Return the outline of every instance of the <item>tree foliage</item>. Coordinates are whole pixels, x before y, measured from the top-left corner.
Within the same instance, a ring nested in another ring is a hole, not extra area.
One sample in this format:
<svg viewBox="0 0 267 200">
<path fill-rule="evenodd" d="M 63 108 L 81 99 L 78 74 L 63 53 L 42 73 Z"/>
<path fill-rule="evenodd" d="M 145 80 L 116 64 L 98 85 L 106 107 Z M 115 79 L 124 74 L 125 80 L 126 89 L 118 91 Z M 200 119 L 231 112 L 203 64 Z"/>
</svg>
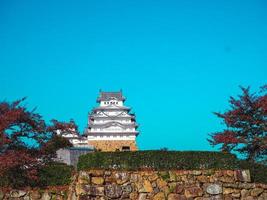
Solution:
<svg viewBox="0 0 267 200">
<path fill-rule="evenodd" d="M 229 152 L 237 152 L 245 156 L 247 160 L 254 162 L 257 161 L 266 161 L 267 157 L 267 86 L 263 86 L 259 92 L 255 93 L 251 93 L 249 87 L 247 88 L 241 87 L 242 92 L 243 93 L 236 98 L 232 97 L 231 96 L 229 101 L 230 105 L 230 110 L 223 113 L 215 113 L 215 115 L 222 119 L 227 128 L 219 132 L 214 133 L 210 134 L 211 138 L 208 139 L 208 140 L 212 146 L 221 145 L 221 150 Z"/>
<path fill-rule="evenodd" d="M 28 181 L 37 180 L 38 178 L 38 170 L 48 162 L 55 157 L 55 153 L 57 149 L 69 146 L 71 146 L 68 140 L 56 134 L 57 131 L 65 131 L 76 130 L 77 128 L 74 122 L 69 123 L 59 122 L 53 119 L 49 125 L 42 118 L 42 116 L 37 113 L 35 109 L 30 111 L 22 104 L 25 100 L 25 98 L 22 99 L 11 103 L 7 102 L 0 102 L 0 176 L 5 174 L 5 178 L 10 173 L 9 179 L 19 180 L 18 177 L 23 177 L 20 183 L 16 182 L 10 183 L 14 186 L 22 184 L 27 184 Z"/>
</svg>

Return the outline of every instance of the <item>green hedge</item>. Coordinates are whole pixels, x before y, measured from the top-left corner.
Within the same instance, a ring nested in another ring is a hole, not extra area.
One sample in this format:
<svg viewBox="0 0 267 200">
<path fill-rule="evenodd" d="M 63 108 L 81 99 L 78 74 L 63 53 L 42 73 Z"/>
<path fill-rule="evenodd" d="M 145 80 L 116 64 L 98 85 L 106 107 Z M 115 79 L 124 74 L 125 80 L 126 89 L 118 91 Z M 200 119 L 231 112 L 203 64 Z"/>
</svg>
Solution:
<svg viewBox="0 0 267 200">
<path fill-rule="evenodd" d="M 39 170 L 38 177 L 39 175 L 39 181 L 38 186 L 44 187 L 45 186 L 57 186 L 68 185 L 71 181 L 72 174 L 74 169 L 72 168 L 74 167 L 61 163 L 51 163 L 49 164 L 48 164 Z"/>
<path fill-rule="evenodd" d="M 135 152 L 101 152 L 89 153 L 89 154 L 80 156 L 78 164 L 78 169 L 82 170 L 90 168 L 113 169 L 117 169 L 136 170 L 145 168 L 149 168 L 157 170 L 182 169 L 188 169 L 186 170 L 195 169 L 232 169 L 237 167 L 237 160 L 235 156 L 231 154 L 218 152 L 211 152 L 189 151 L 184 152 L 174 151 L 137 151 Z"/>
<path fill-rule="evenodd" d="M 44 166 L 41 167 L 38 171 L 38 180 L 32 180 L 28 178 L 25 174 L 25 173 L 19 171 L 19 169 L 14 169 L 7 172 L 2 176 L 0 176 L 0 187 L 7 187 L 7 186 L 15 188 L 19 188 L 28 186 L 33 187 L 59 186 L 68 185 L 71 181 L 72 174 L 74 169 L 73 168 L 73 167 L 62 163 L 52 162 L 53 163 L 48 163 Z"/>
<path fill-rule="evenodd" d="M 163 170 L 179 169 L 183 170 L 206 169 L 249 169 L 251 174 L 252 181 L 260 183 L 267 183 L 267 166 L 260 164 L 250 163 L 246 161 L 242 160 L 238 160 L 235 155 L 226 153 L 218 152 L 184 151 L 186 152 L 178 151 L 137 151 L 135 152 L 95 152 L 80 156 L 78 164 L 78 170 L 97 169 L 113 169 L 136 170 L 148 168 L 148 169 Z"/>
</svg>

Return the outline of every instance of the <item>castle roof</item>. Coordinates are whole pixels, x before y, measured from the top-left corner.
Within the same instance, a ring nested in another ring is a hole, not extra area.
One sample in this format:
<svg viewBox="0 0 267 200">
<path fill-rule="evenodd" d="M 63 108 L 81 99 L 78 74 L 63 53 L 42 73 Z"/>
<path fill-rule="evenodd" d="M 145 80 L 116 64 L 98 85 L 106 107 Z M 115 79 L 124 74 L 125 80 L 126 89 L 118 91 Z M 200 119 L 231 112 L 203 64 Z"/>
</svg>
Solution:
<svg viewBox="0 0 267 200">
<path fill-rule="evenodd" d="M 101 106 L 93 108 L 93 111 L 100 110 L 131 110 L 131 108 L 130 107 L 122 106 L 117 106 L 114 105 L 110 106 Z"/>
<path fill-rule="evenodd" d="M 125 101 L 125 97 L 122 95 L 122 91 L 116 92 L 104 92 L 100 91 L 100 94 L 98 98 L 97 97 L 97 102 L 104 101 L 108 101 L 113 99 L 116 100 L 121 101 Z"/>
</svg>

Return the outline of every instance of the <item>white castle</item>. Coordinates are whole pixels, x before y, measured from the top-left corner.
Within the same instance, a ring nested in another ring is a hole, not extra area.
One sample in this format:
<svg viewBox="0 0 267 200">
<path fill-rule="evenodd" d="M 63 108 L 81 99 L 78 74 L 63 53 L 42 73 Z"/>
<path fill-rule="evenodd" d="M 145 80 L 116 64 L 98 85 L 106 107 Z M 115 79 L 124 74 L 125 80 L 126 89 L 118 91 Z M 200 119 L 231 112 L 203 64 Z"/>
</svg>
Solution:
<svg viewBox="0 0 267 200">
<path fill-rule="evenodd" d="M 100 95 L 97 100 L 97 103 L 99 103 L 99 106 L 93 109 L 89 115 L 88 120 L 88 126 L 86 130 L 85 135 L 87 135 L 88 144 L 91 145 L 97 149 L 103 151 L 126 151 L 128 150 L 133 151 L 137 150 L 136 141 L 136 136 L 140 133 L 137 130 L 138 125 L 137 125 L 134 114 L 130 113 L 131 108 L 124 106 L 125 98 L 122 94 L 122 91 L 116 92 L 104 92 L 100 91 Z"/>
<path fill-rule="evenodd" d="M 58 134 L 68 139 L 72 143 L 75 148 L 89 148 L 98 150 L 103 151 L 137 151 L 136 138 L 140 132 L 137 129 L 138 126 L 135 119 L 135 115 L 130 112 L 131 108 L 124 106 L 125 98 L 122 94 L 122 91 L 116 92 L 104 92 L 100 91 L 100 95 L 97 99 L 98 106 L 92 109 L 88 117 L 88 124 L 83 136 L 79 135 L 74 129 L 69 132 L 63 132 L 58 131 Z"/>
</svg>

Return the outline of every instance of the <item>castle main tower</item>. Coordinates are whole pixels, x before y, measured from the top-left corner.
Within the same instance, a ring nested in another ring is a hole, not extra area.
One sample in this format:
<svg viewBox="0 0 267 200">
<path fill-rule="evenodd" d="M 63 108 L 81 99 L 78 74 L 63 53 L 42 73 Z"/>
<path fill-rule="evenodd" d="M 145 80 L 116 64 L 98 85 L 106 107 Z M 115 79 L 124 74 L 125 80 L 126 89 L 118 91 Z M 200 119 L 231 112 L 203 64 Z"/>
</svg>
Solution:
<svg viewBox="0 0 267 200">
<path fill-rule="evenodd" d="M 122 94 L 122 92 L 104 92 L 100 91 L 99 97 L 97 99 L 97 103 L 99 103 L 99 106 L 93 109 L 88 118 L 88 126 L 86 131 L 89 145 L 91 145 L 96 149 L 102 151 L 137 151 L 136 138 L 139 133 L 137 130 L 138 126 L 135 119 L 135 115 L 130 113 L 131 108 L 124 106 L 125 97 Z"/>
</svg>

